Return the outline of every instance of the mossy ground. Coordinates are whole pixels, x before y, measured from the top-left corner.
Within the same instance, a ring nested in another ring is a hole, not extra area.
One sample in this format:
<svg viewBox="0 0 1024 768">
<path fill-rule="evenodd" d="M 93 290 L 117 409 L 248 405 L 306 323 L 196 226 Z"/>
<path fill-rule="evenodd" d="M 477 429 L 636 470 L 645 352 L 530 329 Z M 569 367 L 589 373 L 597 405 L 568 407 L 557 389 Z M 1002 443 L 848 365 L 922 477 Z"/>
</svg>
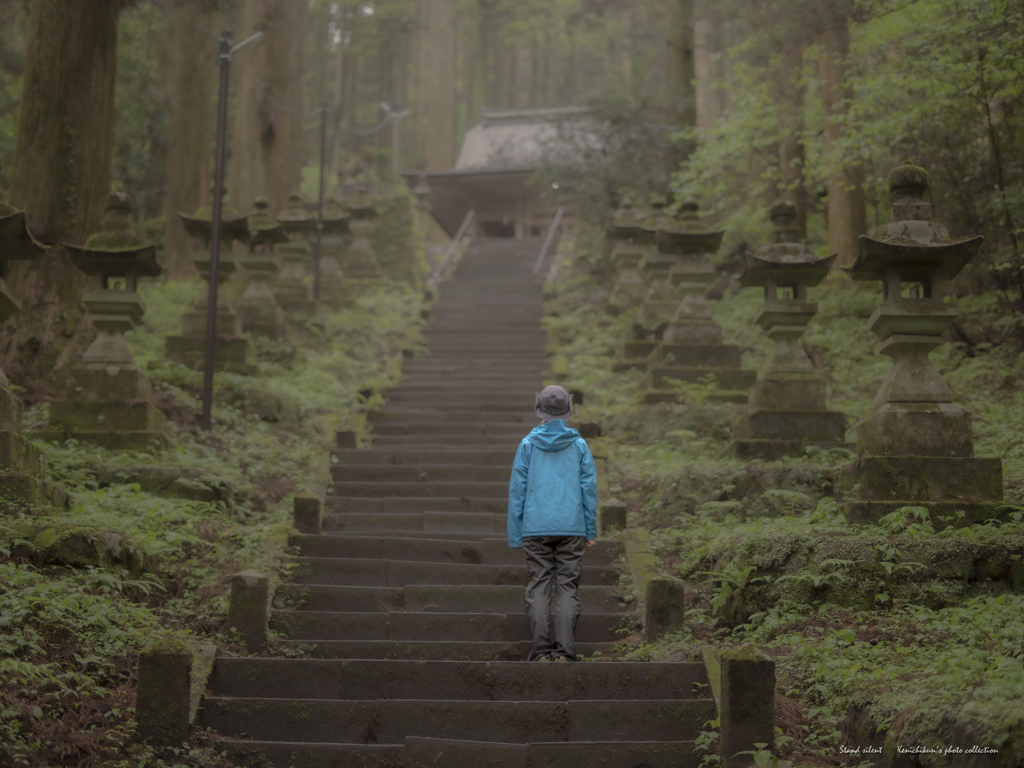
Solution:
<svg viewBox="0 0 1024 768">
<path fill-rule="evenodd" d="M 134 743 L 134 669 L 138 651 L 157 639 L 214 642 L 228 655 L 244 652 L 225 627 L 230 575 L 252 567 L 281 578 L 294 493 L 308 491 L 321 495 L 329 477 L 328 455 L 335 435 L 380 398 L 375 393 L 394 380 L 410 326 L 419 316 L 419 295 L 404 284 L 388 283 L 362 293 L 354 308 L 289 318 L 290 337 L 284 342 L 258 341 L 261 377 L 216 374 L 212 432 L 198 429 L 202 373 L 163 359 L 163 337 L 179 332 L 180 318 L 203 285 L 188 281 L 147 284 L 140 291 L 148 307 L 143 326 L 127 336 L 139 366 L 153 377 L 156 404 L 168 418 L 172 449 L 159 453 L 108 452 L 82 443 L 46 444 L 47 480 L 73 493 L 70 512 L 0 517 L 0 764 L 15 766 L 227 766 L 200 732 L 182 750 L 160 754 Z M 200 501 L 167 497 L 130 479 L 146 473 L 191 478 Z M 36 400 L 24 418 L 28 429 L 46 424 L 48 403 Z"/>
<path fill-rule="evenodd" d="M 612 316 L 604 310 L 609 287 L 588 274 L 600 246 L 599 233 L 584 228 L 560 253 L 554 279 L 548 281 L 548 332 L 570 366 L 565 384 L 585 391 L 587 412 L 602 425 L 610 494 L 628 503 L 630 525 L 650 528 L 659 572 L 686 580 L 687 628 L 647 645 L 636 630 L 619 646 L 618 657 L 630 659 L 694 659 L 702 650 L 751 642 L 777 661 L 777 744 L 780 754 L 798 764 L 857 764 L 871 757 L 841 752 L 840 745 L 871 739 L 909 746 L 979 746 L 1000 750 L 992 765 L 1017 765 L 1024 756 L 1024 528 L 1020 513 L 1007 523 L 943 528 L 921 508 L 906 508 L 875 526 L 851 526 L 837 513 L 831 490 L 836 471 L 855 458 L 845 449 L 809 450 L 804 457 L 768 463 L 719 459 L 737 414 L 730 406 L 714 403 L 712 385 L 683 385 L 676 403 L 644 407 L 636 398 L 642 372 L 612 373 L 611 360 L 631 330 L 635 309 Z M 997 294 L 973 294 L 963 285 L 958 326 L 931 358 L 973 417 L 976 455 L 1002 457 L 1006 501 L 1024 503 L 1024 357 L 1005 331 Z M 811 292 L 820 309 L 803 341 L 808 353 L 830 378 L 829 406 L 848 416 L 848 442 L 891 364 L 877 349 L 866 322 L 880 301 L 880 288 L 834 275 Z M 752 321 L 763 299 L 758 289 L 739 290 L 736 279 L 725 274 L 714 289 L 723 296 L 711 305 L 727 341 L 742 346 L 744 368 L 760 370 L 772 347 Z M 950 765 L 955 754 L 926 758 L 926 765 Z"/>
</svg>

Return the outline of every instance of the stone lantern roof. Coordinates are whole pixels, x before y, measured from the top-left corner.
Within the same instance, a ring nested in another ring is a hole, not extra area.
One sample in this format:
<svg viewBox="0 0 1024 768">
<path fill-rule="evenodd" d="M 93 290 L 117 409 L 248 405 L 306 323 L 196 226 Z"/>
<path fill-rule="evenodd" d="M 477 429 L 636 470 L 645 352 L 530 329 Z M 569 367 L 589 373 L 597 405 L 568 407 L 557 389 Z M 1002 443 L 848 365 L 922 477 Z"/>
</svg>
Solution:
<svg viewBox="0 0 1024 768">
<path fill-rule="evenodd" d="M 909 273 L 917 272 L 943 280 L 949 280 L 956 276 L 977 252 L 984 238 L 980 236 L 952 241 L 946 227 L 932 219 L 932 205 L 922 199 L 928 187 L 928 172 L 924 169 L 907 161 L 892 170 L 888 177 L 889 190 L 893 198 L 888 223 L 876 230 L 873 237 L 861 235 L 859 254 L 854 263 L 844 270 L 855 280 L 884 280 L 888 270 L 893 268 Z"/>
<path fill-rule="evenodd" d="M 349 234 L 348 218 L 349 220 L 349 213 L 343 209 L 334 196 L 327 198 L 324 202 L 322 226 L 324 234 L 337 235 Z"/>
<path fill-rule="evenodd" d="M 373 201 L 371 185 L 365 183 L 361 183 L 356 185 L 351 196 L 347 197 L 343 204 L 350 214 L 353 219 L 368 219 L 377 218 L 378 212 Z"/>
<path fill-rule="evenodd" d="M 192 216 L 179 212 L 179 216 L 189 234 L 209 245 L 212 236 L 213 204 L 199 206 Z M 222 241 L 236 240 L 248 243 L 249 232 L 247 218 L 229 205 L 223 204 L 221 212 L 221 235 Z M 229 193 L 229 185 L 223 184 L 223 197 L 226 198 Z M 214 190 L 211 184 L 211 197 Z"/>
<path fill-rule="evenodd" d="M 681 204 L 679 215 L 674 219 L 670 219 L 657 229 L 655 237 L 659 252 L 670 254 L 693 253 L 713 253 L 718 250 L 725 233 L 724 231 L 712 231 L 709 226 L 698 217 L 699 204 L 693 197 L 687 197 Z"/>
<path fill-rule="evenodd" d="M 254 209 L 247 218 L 250 235 L 250 246 L 263 245 L 270 245 L 287 241 L 287 237 L 280 222 L 273 218 L 268 212 L 269 204 L 265 197 L 259 195 L 254 202 Z"/>
<path fill-rule="evenodd" d="M 752 253 L 745 253 L 745 269 L 741 277 L 742 287 L 763 286 L 768 277 L 786 280 L 800 280 L 809 288 L 819 284 L 829 272 L 837 255 L 818 258 L 809 247 L 800 241 L 800 230 L 794 226 L 797 211 L 794 202 L 781 200 L 773 204 L 769 214 L 774 227 L 770 243 Z"/>
<path fill-rule="evenodd" d="M 621 199 L 619 207 L 615 212 L 607 230 L 608 237 L 615 240 L 627 240 L 633 238 L 646 216 L 642 210 L 635 206 L 632 196 L 626 195 Z"/>
<path fill-rule="evenodd" d="M 11 260 L 33 260 L 45 254 L 49 247 L 35 240 L 27 228 L 24 210 L 15 209 L 11 204 L 5 201 L 2 193 L 0 193 L 0 263 Z M 0 169 L 2 169 L 2 159 L 0 159 Z"/>
<path fill-rule="evenodd" d="M 302 195 L 296 191 L 289 194 L 286 207 L 278 213 L 277 218 L 288 235 L 301 234 L 316 229 L 316 217 L 311 215 L 305 208 Z"/>
<path fill-rule="evenodd" d="M 138 277 L 156 277 L 162 272 L 156 258 L 156 245 L 147 242 L 133 231 L 130 219 L 134 204 L 130 195 L 124 192 L 113 192 L 108 195 L 100 231 L 88 237 L 84 246 L 64 244 L 75 266 L 87 274 L 112 273 L 123 274 L 132 273 Z"/>
</svg>

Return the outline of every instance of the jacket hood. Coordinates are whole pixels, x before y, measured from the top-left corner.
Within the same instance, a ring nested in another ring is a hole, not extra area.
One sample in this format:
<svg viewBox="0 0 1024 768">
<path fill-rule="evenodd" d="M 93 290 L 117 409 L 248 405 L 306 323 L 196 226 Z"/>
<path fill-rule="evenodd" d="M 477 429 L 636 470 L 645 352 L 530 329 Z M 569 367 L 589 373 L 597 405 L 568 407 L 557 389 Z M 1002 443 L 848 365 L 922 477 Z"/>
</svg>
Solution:
<svg viewBox="0 0 1024 768">
<path fill-rule="evenodd" d="M 562 419 L 554 419 L 536 427 L 530 432 L 527 438 L 531 444 L 544 451 L 553 452 L 561 451 L 574 443 L 580 436 L 576 430 L 568 427 Z"/>
</svg>

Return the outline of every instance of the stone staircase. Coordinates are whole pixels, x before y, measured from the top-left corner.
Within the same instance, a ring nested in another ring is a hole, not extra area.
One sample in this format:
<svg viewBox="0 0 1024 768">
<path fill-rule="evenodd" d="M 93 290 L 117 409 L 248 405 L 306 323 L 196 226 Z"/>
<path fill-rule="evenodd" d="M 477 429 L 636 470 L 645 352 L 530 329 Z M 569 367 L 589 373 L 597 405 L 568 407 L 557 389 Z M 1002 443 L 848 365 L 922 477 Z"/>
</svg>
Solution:
<svg viewBox="0 0 1024 768">
<path fill-rule="evenodd" d="M 294 537 L 299 553 L 294 581 L 279 590 L 271 625 L 307 656 L 303 658 L 221 658 L 216 662 L 200 723 L 218 732 L 251 765 L 261 754 L 274 766 L 536 767 L 667 768 L 695 765 L 691 744 L 705 722 L 715 717 L 715 701 L 695 695 L 709 683 L 703 663 L 525 663 L 531 642 L 522 602 L 527 575 L 521 550 L 509 550 L 505 533 L 509 472 L 518 443 L 538 421 L 531 408 L 546 367 L 540 289 L 530 270 L 541 242 L 533 239 L 474 241 L 436 305 L 424 337 L 432 355 L 406 361 L 403 382 L 374 417 L 372 449 L 338 449 L 324 520 L 325 534 Z M 629 609 L 613 594 L 620 577 L 618 543 L 601 540 L 586 556 L 581 590 L 583 610 L 577 629 L 577 652 L 591 660 L 611 653 Z"/>
</svg>

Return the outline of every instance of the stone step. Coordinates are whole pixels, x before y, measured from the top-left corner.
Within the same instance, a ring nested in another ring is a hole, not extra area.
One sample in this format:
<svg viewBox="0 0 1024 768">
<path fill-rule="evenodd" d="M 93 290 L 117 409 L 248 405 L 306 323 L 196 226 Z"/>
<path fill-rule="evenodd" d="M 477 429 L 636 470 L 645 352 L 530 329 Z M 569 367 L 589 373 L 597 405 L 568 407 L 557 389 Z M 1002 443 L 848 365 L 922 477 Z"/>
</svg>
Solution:
<svg viewBox="0 0 1024 768">
<path fill-rule="evenodd" d="M 346 513 L 329 513 L 324 516 L 324 529 L 329 533 L 335 532 L 349 534 L 372 531 L 389 531 L 393 535 L 403 535 L 419 532 L 427 532 L 448 536 L 454 533 L 507 533 L 507 513 L 482 513 L 478 512 L 458 513 L 431 512 L 408 513 L 383 512 L 374 514 Z"/>
<path fill-rule="evenodd" d="M 432 482 L 366 482 L 338 480 L 332 482 L 333 494 L 337 496 L 349 496 L 373 498 L 396 497 L 458 497 L 465 496 L 476 499 L 508 499 L 509 482 L 440 481 Z M 482 435 L 467 436 L 475 439 L 490 436 Z M 402 436 L 406 439 L 415 438 L 420 436 Z"/>
<path fill-rule="evenodd" d="M 499 532 L 460 532 L 456 531 L 446 532 L 441 535 L 437 532 L 423 531 L 402 531 L 397 533 L 391 530 L 362 530 L 350 532 L 328 532 L 324 535 L 333 536 L 339 535 L 361 537 L 392 537 L 397 535 L 405 538 L 442 539 L 452 541 L 476 542 L 493 539 L 507 541 L 507 533 L 503 530 Z"/>
<path fill-rule="evenodd" d="M 511 468 L 517 446 L 489 448 L 484 450 L 470 449 L 457 449 L 433 450 L 414 447 L 387 446 L 364 449 L 347 449 L 341 448 L 332 450 L 332 456 L 341 465 L 404 465 L 435 466 L 446 465 L 501 466 Z"/>
<path fill-rule="evenodd" d="M 280 699 L 336 699 L 343 693 L 348 700 L 431 700 L 550 701 L 623 699 L 628 700 L 693 700 L 695 687 L 708 684 L 703 663 L 657 663 L 607 662 L 588 664 L 527 665 L 517 662 L 478 662 L 359 660 L 268 659 L 240 657 L 220 657 L 208 684 L 212 694 L 218 697 Z"/>
<path fill-rule="evenodd" d="M 479 466 L 454 464 L 448 465 L 376 465 L 372 464 L 336 465 L 331 467 L 331 477 L 336 481 L 391 482 L 422 482 L 453 481 L 459 479 L 475 482 L 508 482 L 510 478 L 511 464 L 504 466 Z"/>
<path fill-rule="evenodd" d="M 286 742 L 223 739 L 218 741 L 218 746 L 222 746 L 228 757 L 241 766 L 257 765 L 273 768 L 381 768 L 385 766 L 405 766 L 404 745 L 353 744 Z"/>
<path fill-rule="evenodd" d="M 374 426 L 385 423 L 440 422 L 479 422 L 508 424 L 513 423 L 522 423 L 533 425 L 539 421 L 532 409 L 513 412 L 479 410 L 471 411 L 454 411 L 438 409 L 420 408 L 416 409 L 409 406 L 388 405 L 374 411 L 369 417 Z"/>
<path fill-rule="evenodd" d="M 386 612 L 396 610 L 484 613 L 512 613 L 524 611 L 524 588 L 518 585 L 408 585 L 404 587 L 365 587 L 282 584 L 277 593 L 285 604 L 314 611 Z M 628 613 L 630 608 L 615 597 L 616 586 L 580 586 L 583 613 Z"/>
<path fill-rule="evenodd" d="M 403 768 L 462 768 L 466 766 L 494 766 L 498 768 L 532 768 L 536 766 L 547 768 L 696 768 L 701 764 L 692 741 L 636 741 L 622 742 L 578 741 L 520 744 L 506 744 L 420 737 L 406 737 L 403 753 Z"/>
<path fill-rule="evenodd" d="M 530 642 L 532 637 L 525 613 L 461 613 L 415 612 L 410 611 L 353 613 L 275 610 L 272 615 L 271 627 L 290 640 L 322 641 L 327 640 L 432 641 L 440 642 L 452 639 L 468 642 Z M 580 642 L 615 642 L 623 637 L 619 630 L 627 626 L 628 619 L 621 614 L 589 614 L 580 614 L 577 621 L 575 637 Z"/>
<path fill-rule="evenodd" d="M 493 539 L 476 541 L 412 538 L 397 536 L 373 537 L 336 535 L 309 535 L 302 534 L 289 537 L 289 544 L 299 548 L 299 554 L 305 557 L 362 558 L 379 558 L 389 560 L 411 560 L 425 562 L 479 563 L 490 565 L 521 565 L 526 561 L 522 548 L 510 548 L 506 539 Z M 613 540 L 599 540 L 584 556 L 585 565 L 613 565 L 620 554 L 620 544 Z"/>
<path fill-rule="evenodd" d="M 436 435 L 441 436 L 464 435 L 482 435 L 505 436 L 521 439 L 532 429 L 535 424 L 525 426 L 520 423 L 494 423 L 462 421 L 416 421 L 407 423 L 386 422 L 373 424 L 374 435 Z M 536 416 L 533 421 L 538 422 Z"/>
<path fill-rule="evenodd" d="M 437 513 L 445 514 L 460 513 L 478 513 L 507 514 L 507 493 L 504 498 L 480 497 L 400 497 L 396 496 L 379 498 L 330 495 L 324 498 L 328 511 L 340 513 Z"/>
<path fill-rule="evenodd" d="M 330 659 L 354 659 L 468 661 L 510 661 L 525 662 L 531 653 L 532 642 L 526 641 L 515 643 L 490 642 L 430 641 L 363 641 L 355 640 L 333 641 L 285 641 L 281 643 L 286 647 L 295 649 L 294 655 L 302 654 L 309 658 Z M 617 643 L 585 643 L 576 643 L 576 654 L 582 658 L 595 658 L 612 653 Z"/>
<path fill-rule="evenodd" d="M 525 565 L 512 566 L 389 560 L 370 558 L 316 558 L 296 556 L 288 559 L 295 565 L 294 582 L 300 584 L 395 587 L 417 584 L 448 585 L 463 584 L 493 585 L 514 584 L 524 585 L 529 581 Z M 620 569 L 613 566 L 584 566 L 580 584 L 613 586 L 618 584 Z"/>
<path fill-rule="evenodd" d="M 373 445 L 378 446 L 391 446 L 395 445 L 448 447 L 469 446 L 486 446 L 515 445 L 520 441 L 513 436 L 505 435 L 477 434 L 455 435 L 431 435 L 427 434 L 401 435 L 383 435 L 373 435 Z"/>
<path fill-rule="evenodd" d="M 237 698 L 213 696 L 206 699 L 199 724 L 230 737 L 258 735 L 262 740 L 332 743 L 353 743 L 402 744 L 406 736 L 465 739 L 518 744 L 545 741 L 635 740 L 640 735 L 649 740 L 692 740 L 701 732 L 703 724 L 716 716 L 712 700 L 581 700 L 555 701 L 354 700 Z"/>
<path fill-rule="evenodd" d="M 388 404 L 414 405 L 421 408 L 442 408 L 456 411 L 465 410 L 488 410 L 496 412 L 509 412 L 522 413 L 524 406 L 531 407 L 534 402 L 534 391 L 526 390 L 474 392 L 460 391 L 456 388 L 440 389 L 427 393 L 398 388 L 387 391 L 384 396 Z"/>
</svg>

